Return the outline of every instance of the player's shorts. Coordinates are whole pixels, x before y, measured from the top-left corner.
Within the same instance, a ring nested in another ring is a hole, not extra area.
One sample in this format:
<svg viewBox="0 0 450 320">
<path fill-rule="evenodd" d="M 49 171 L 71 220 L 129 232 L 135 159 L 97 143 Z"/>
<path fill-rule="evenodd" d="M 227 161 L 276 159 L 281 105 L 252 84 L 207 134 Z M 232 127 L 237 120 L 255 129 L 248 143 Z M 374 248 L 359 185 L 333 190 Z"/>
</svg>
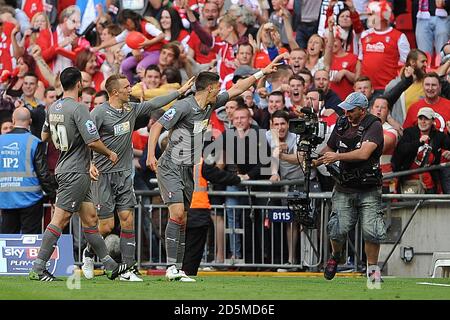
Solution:
<svg viewBox="0 0 450 320">
<path fill-rule="evenodd" d="M 100 220 L 111 218 L 113 217 L 115 211 L 120 212 L 126 210 L 133 210 L 137 202 L 136 201 L 133 184 L 132 170 L 125 170 L 125 171 L 110 173 L 101 173 L 97 181 L 92 181 L 92 192 L 94 199 L 94 203 L 96 207 L 98 216 Z"/>
<path fill-rule="evenodd" d="M 55 205 L 59 208 L 72 213 L 79 212 L 80 208 L 82 202 L 92 202 L 92 197 L 90 188 L 91 182 L 89 174 L 85 173 L 80 173 L 68 172 L 70 173 L 57 174 L 56 179 L 58 186 L 56 201 Z"/>
<path fill-rule="evenodd" d="M 194 188 L 193 175 L 193 165 L 178 165 L 161 157 L 158 162 L 157 178 L 161 196 L 166 205 L 177 203 L 184 203 L 186 211 L 189 208 Z"/>
</svg>

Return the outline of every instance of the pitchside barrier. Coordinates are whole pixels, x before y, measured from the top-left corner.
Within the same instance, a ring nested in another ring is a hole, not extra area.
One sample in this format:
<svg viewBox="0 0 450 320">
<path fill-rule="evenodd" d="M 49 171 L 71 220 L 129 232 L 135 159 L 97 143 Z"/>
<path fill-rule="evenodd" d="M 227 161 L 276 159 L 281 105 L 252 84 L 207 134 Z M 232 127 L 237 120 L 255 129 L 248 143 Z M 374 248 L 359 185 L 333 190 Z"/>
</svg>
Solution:
<svg viewBox="0 0 450 320">
<path fill-rule="evenodd" d="M 284 192 L 260 191 L 263 186 L 280 187 L 284 182 L 274 184 L 269 181 L 247 181 L 242 184 L 245 191 L 211 191 L 209 195 L 215 199 L 211 211 L 211 220 L 201 268 L 224 270 L 270 270 L 289 271 L 320 271 L 330 254 L 330 245 L 326 230 L 331 208 L 331 192 L 310 193 L 317 216 L 317 229 L 308 229 L 298 224 L 293 213 L 289 211 L 284 201 L 288 194 Z M 387 238 L 381 245 L 379 266 L 385 275 L 417 277 L 429 277 L 433 254 L 437 252 L 450 252 L 450 228 L 449 209 L 450 195 L 416 194 L 383 194 L 384 219 L 388 230 Z M 165 264 L 164 234 L 168 215 L 166 206 L 162 204 L 158 190 L 136 192 L 138 203 L 136 207 L 136 227 L 137 261 L 141 268 L 163 268 Z M 345 244 L 339 271 L 364 271 L 365 267 L 364 244 L 359 223 L 350 233 Z M 71 220 L 68 232 L 73 234 L 75 264 L 81 264 L 81 254 L 86 243 L 82 234 L 79 218 L 75 215 Z M 108 237 L 106 243 L 116 255 L 119 249 L 118 237 Z M 226 201 L 227 198 L 236 200 L 234 202 Z"/>
</svg>

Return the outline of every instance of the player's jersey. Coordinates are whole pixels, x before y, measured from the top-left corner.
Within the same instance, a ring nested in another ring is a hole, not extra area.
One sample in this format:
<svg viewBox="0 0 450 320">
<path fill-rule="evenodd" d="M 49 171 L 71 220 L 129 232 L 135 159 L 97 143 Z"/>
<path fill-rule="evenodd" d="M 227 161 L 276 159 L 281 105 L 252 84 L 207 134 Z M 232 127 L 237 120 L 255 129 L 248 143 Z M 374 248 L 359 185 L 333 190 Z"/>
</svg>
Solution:
<svg viewBox="0 0 450 320">
<path fill-rule="evenodd" d="M 98 129 L 101 139 L 108 148 L 117 153 L 119 159 L 115 165 L 104 155 L 94 152 L 94 163 L 98 170 L 103 173 L 107 173 L 118 172 L 132 169 L 133 150 L 132 147 L 132 135 L 137 117 L 144 115 L 150 116 L 152 112 L 164 106 L 178 97 L 178 92 L 174 92 L 170 94 L 141 103 L 128 103 L 128 105 L 120 110 L 113 107 L 107 102 L 93 109 L 90 115 Z"/>
<path fill-rule="evenodd" d="M 62 98 L 51 105 L 48 110 L 43 128 L 43 132 L 50 132 L 53 143 L 60 153 L 55 172 L 57 174 L 73 172 L 78 173 L 88 173 L 90 162 L 90 148 L 86 145 L 101 138 L 93 121 L 91 120 L 87 106 L 76 101 L 71 98 Z"/>
<path fill-rule="evenodd" d="M 203 146 L 203 133 L 207 128 L 210 116 L 214 109 L 224 105 L 228 101 L 229 97 L 228 93 L 224 92 L 217 97 L 217 103 L 213 106 L 209 106 L 203 110 L 198 105 L 193 95 L 176 102 L 158 121 L 165 129 L 170 130 L 169 141 L 168 145 L 162 157 L 167 160 L 177 164 L 189 165 L 193 165 L 199 162 Z"/>
</svg>

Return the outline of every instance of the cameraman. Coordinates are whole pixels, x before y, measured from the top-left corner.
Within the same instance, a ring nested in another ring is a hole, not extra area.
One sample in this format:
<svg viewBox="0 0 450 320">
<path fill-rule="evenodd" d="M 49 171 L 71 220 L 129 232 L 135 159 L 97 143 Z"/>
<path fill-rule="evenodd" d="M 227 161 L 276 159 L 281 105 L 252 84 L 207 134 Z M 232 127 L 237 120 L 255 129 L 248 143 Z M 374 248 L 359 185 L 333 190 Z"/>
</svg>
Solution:
<svg viewBox="0 0 450 320">
<path fill-rule="evenodd" d="M 320 153 L 324 154 L 313 164 L 318 165 L 324 164 L 329 165 L 339 161 L 339 170 L 332 170 L 336 179 L 332 200 L 332 211 L 328 226 L 328 233 L 331 240 L 332 250 L 332 256 L 328 261 L 324 271 L 324 276 L 328 281 L 334 278 L 348 231 L 353 228 L 360 216 L 365 244 L 365 251 L 367 256 L 368 270 L 372 279 L 380 280 L 380 273 L 375 271 L 378 259 L 380 243 L 386 236 L 386 228 L 384 223 L 381 202 L 381 187 L 382 177 L 379 163 L 383 148 L 383 130 L 379 118 L 370 114 L 368 110 L 368 100 L 362 93 L 354 92 L 347 96 L 344 102 L 337 105 L 344 110 L 345 115 L 339 118 L 326 146 Z"/>
</svg>

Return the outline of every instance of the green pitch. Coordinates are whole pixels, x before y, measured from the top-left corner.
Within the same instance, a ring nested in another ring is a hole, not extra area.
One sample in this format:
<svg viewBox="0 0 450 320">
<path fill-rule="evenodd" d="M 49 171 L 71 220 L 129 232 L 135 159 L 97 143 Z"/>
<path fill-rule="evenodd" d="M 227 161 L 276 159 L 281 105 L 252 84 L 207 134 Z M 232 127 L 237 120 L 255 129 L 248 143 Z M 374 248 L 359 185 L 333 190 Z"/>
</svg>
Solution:
<svg viewBox="0 0 450 320">
<path fill-rule="evenodd" d="M 0 279 L 0 299 L 71 299 L 95 299 L 118 299 L 122 300 L 133 299 L 181 300 L 185 299 L 206 300 L 231 300 L 300 299 L 312 299 L 316 300 L 333 299 L 395 300 L 410 299 L 450 299 L 450 279 L 421 279 L 387 278 L 381 285 L 381 289 L 367 289 L 365 278 L 337 278 L 332 281 L 327 281 L 320 277 L 242 276 L 211 276 L 197 277 L 197 283 L 167 282 L 163 277 L 149 276 L 144 276 L 144 282 L 138 283 L 129 283 L 118 281 L 110 281 L 104 275 L 89 281 L 82 278 L 79 283 L 80 289 L 69 290 L 65 280 L 60 282 L 41 282 L 31 281 L 24 277 L 1 277 Z M 448 286 L 419 285 L 418 282 L 424 282 L 444 285 Z"/>
</svg>

